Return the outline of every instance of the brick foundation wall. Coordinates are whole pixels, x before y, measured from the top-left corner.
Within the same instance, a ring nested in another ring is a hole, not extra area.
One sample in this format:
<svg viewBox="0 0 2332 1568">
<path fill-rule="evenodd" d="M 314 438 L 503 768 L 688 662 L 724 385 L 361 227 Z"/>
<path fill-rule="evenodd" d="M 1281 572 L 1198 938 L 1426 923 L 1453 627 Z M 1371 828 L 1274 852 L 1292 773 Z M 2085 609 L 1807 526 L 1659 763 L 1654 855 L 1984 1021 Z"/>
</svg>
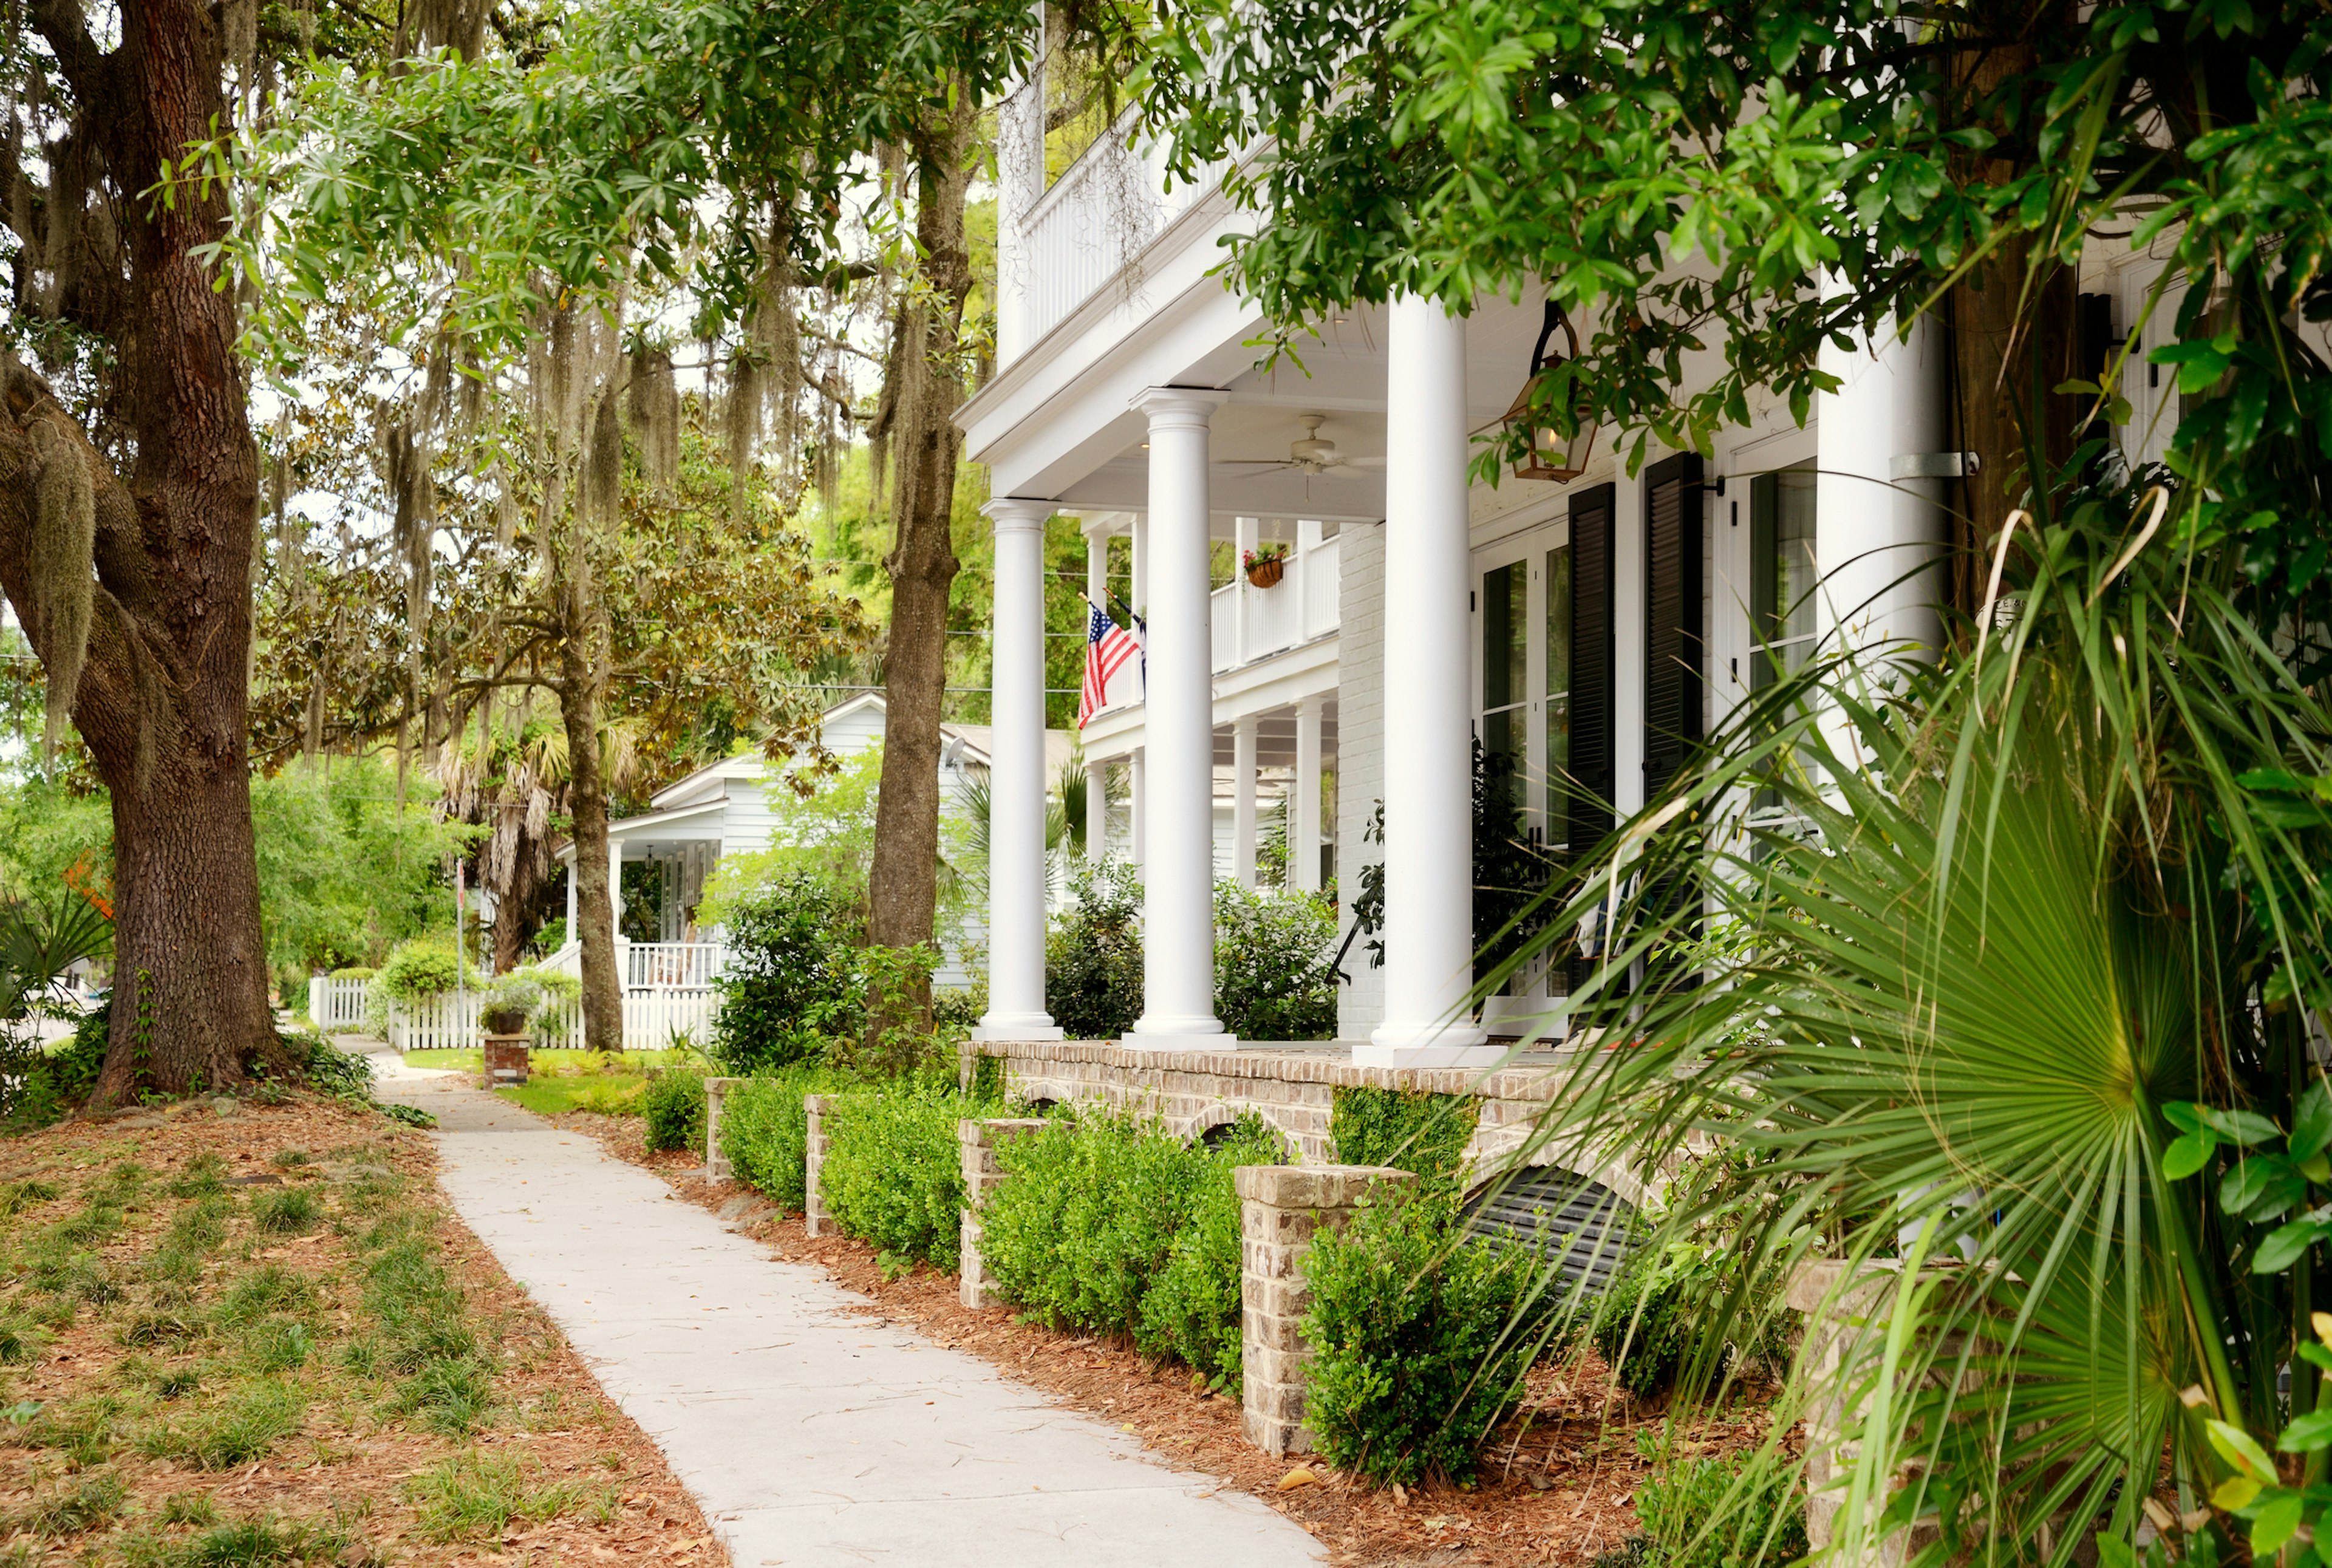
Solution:
<svg viewBox="0 0 2332 1568">
<path fill-rule="evenodd" d="M 987 1042 L 969 1047 L 1003 1061 L 1006 1094 L 1021 1104 L 1092 1102 L 1155 1119 L 1173 1134 L 1189 1140 L 1251 1111 L 1286 1139 L 1292 1159 L 1305 1166 L 1331 1165 L 1340 1159 L 1329 1130 L 1334 1094 L 1339 1086 L 1473 1095 L 1479 1101 L 1478 1122 L 1467 1152 L 1468 1186 L 1522 1158 L 1524 1164 L 1563 1163 L 1551 1148 L 1529 1149 L 1537 1120 L 1569 1077 L 1567 1067 L 1558 1065 L 1510 1067 L 1485 1075 L 1474 1069 L 1354 1067 L 1340 1051 L 1284 1052 L 1263 1049 L 1129 1050 L 1112 1042 Z M 1623 1170 L 1592 1171 L 1633 1204 L 1643 1201 L 1642 1184 Z"/>
</svg>

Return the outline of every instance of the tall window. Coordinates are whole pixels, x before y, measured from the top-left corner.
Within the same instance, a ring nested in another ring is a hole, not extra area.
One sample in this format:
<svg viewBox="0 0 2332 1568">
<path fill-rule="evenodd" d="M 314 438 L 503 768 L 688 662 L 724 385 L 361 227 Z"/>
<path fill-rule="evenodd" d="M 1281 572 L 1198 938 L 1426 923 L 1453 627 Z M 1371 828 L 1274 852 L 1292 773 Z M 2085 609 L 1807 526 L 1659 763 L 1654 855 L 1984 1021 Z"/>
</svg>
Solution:
<svg viewBox="0 0 2332 1568">
<path fill-rule="evenodd" d="M 1753 629 L 1759 649 L 1753 658 L 1753 689 L 1763 689 L 1781 674 L 1802 667 L 1819 641 L 1815 548 L 1816 477 L 1811 463 L 1753 479 L 1751 563 Z"/>
<path fill-rule="evenodd" d="M 1519 768 L 1527 753 L 1529 625 L 1526 560 L 1495 569 L 1483 577 L 1483 746 L 1487 758 L 1502 758 L 1510 772 Z"/>
<path fill-rule="evenodd" d="M 1572 638 L 1573 577 L 1571 548 L 1566 545 L 1549 550 L 1544 556 L 1545 612 L 1544 621 L 1545 742 L 1548 837 L 1560 848 L 1566 836 L 1568 792 L 1563 783 L 1570 770 L 1570 705 Z"/>
</svg>

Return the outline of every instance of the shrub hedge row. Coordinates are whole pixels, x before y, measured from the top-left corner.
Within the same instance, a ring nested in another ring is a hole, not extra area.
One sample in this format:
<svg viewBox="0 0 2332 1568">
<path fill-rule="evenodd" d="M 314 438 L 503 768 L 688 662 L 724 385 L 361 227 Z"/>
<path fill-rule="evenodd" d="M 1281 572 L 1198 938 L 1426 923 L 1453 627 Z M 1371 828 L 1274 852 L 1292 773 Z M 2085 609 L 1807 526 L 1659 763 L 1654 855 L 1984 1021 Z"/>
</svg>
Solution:
<svg viewBox="0 0 2332 1568">
<path fill-rule="evenodd" d="M 805 1063 L 732 1085 L 724 1098 L 720 1143 L 736 1180 L 752 1187 L 784 1208 L 799 1213 L 806 1206 L 805 1165 L 807 1144 L 806 1095 L 838 1091 L 855 1083 L 835 1070 L 817 1065 Z"/>
<path fill-rule="evenodd" d="M 1257 1118 L 1245 1118 L 1215 1147 L 1191 1146 L 1151 1123 L 1121 1115 L 1056 1119 L 1040 1132 L 1009 1141 L 999 1150 L 998 1163 L 1009 1178 L 992 1193 L 981 1214 L 982 1257 L 1005 1295 L 1052 1326 L 1130 1335 L 1146 1354 L 1177 1357 L 1205 1375 L 1211 1387 L 1238 1391 L 1241 1379 L 1240 1221 L 1232 1173 L 1237 1166 L 1285 1162 L 1284 1143 Z"/>
<path fill-rule="evenodd" d="M 996 1102 L 961 1094 L 951 1085 L 926 1075 L 895 1078 L 878 1091 L 858 1090 L 833 1097 L 824 1124 L 827 1143 L 821 1176 L 821 1196 L 840 1226 L 897 1257 L 916 1259 L 950 1273 L 958 1268 L 963 1191 L 958 1123 L 962 1118 L 1002 1115 L 1003 1107 Z"/>
</svg>

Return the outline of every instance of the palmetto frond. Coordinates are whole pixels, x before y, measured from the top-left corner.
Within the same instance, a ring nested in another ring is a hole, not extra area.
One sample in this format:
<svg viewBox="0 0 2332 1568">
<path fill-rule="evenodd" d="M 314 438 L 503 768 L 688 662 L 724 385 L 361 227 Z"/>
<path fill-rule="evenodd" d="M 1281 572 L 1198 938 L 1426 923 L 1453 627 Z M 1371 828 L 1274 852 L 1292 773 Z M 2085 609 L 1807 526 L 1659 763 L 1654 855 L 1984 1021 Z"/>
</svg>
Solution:
<svg viewBox="0 0 2332 1568">
<path fill-rule="evenodd" d="M 1843 1423 L 1843 1440 L 1808 1455 L 1819 1507 L 1840 1505 L 1843 1535 L 1920 1523 L 1923 1556 L 2061 1562 L 2098 1530 L 2129 1541 L 2165 1472 L 2191 1510 L 2222 1473 L 2179 1391 L 2198 1386 L 2201 1412 L 2267 1434 L 2314 1400 L 2314 1376 L 2297 1367 L 2288 1406 L 2277 1385 L 2308 1305 L 2309 1274 L 2253 1275 L 2251 1228 L 2163 1177 L 2167 1103 L 2245 1106 L 2282 1123 L 2310 1076 L 2300 1010 L 2277 999 L 2326 996 L 2322 869 L 2332 856 L 2327 817 L 2257 809 L 2260 769 L 2321 778 L 2328 717 L 2279 649 L 2174 550 L 2128 551 L 2141 498 L 2098 501 L 2023 540 L 2012 619 L 1941 667 L 1829 659 L 1769 688 L 1714 742 L 1706 768 L 1620 832 L 1587 863 L 1548 932 L 1607 931 L 1609 952 L 1568 1003 L 1586 1052 L 1542 1135 L 1668 1171 L 1715 1141 L 1744 1157 L 1746 1183 L 1676 1186 L 1675 1229 L 1724 1231 L 1754 1278 L 1800 1276 L 1849 1330 L 1796 1369 L 1790 1412 Z M 1741 1340 L 1769 1306 L 1747 1293 L 1707 1304 L 1706 1337 Z M 1737 957 L 1709 962 L 1710 934 Z"/>
</svg>

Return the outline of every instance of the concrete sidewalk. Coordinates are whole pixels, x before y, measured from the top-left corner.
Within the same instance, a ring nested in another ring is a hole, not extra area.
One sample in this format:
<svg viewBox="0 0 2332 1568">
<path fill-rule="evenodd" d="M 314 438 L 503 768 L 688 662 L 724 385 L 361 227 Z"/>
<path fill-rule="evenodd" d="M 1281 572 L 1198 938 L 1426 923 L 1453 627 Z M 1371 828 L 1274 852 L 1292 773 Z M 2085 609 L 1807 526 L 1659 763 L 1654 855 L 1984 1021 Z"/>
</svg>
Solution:
<svg viewBox="0 0 2332 1568">
<path fill-rule="evenodd" d="M 978 1359 L 848 1310 L 865 1302 L 810 1267 L 782 1263 L 699 1208 L 673 1198 L 662 1180 L 465 1083 L 382 1074 L 381 1093 L 437 1115 L 444 1184 L 458 1213 L 566 1332 L 610 1395 L 655 1439 L 727 1543 L 737 1568 L 881 1563 L 1051 1568 L 1056 1564 L 1286 1568 L 1324 1561 L 1322 1545 L 1255 1499 L 1149 1458 L 1130 1436 L 1056 1406 Z"/>
</svg>

